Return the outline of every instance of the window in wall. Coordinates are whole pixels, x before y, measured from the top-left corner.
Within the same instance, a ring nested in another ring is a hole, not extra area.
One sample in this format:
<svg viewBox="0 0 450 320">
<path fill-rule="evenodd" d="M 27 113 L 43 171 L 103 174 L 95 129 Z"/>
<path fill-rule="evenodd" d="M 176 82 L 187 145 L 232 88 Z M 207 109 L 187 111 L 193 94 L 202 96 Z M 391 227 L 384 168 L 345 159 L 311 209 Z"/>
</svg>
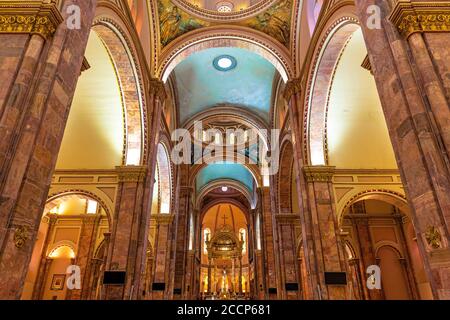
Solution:
<svg viewBox="0 0 450 320">
<path fill-rule="evenodd" d="M 96 214 L 98 209 L 98 202 L 94 200 L 89 200 L 88 198 L 87 203 L 87 209 L 86 213 L 89 214 Z"/>
</svg>

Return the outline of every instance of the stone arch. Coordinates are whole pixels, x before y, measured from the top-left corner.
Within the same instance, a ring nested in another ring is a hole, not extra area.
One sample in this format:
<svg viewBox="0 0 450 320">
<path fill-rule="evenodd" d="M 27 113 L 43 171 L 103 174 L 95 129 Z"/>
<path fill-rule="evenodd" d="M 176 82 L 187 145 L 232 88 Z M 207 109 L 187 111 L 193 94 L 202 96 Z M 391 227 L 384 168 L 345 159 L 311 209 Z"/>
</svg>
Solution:
<svg viewBox="0 0 450 320">
<path fill-rule="evenodd" d="M 125 139 L 124 143 L 123 160 L 123 165 L 139 165 L 145 161 L 144 157 L 147 146 L 144 138 L 145 134 L 144 124 L 146 115 L 145 110 L 145 98 L 142 87 L 142 77 L 137 58 L 128 36 L 119 25 L 112 19 L 104 17 L 97 17 L 93 24 L 92 30 L 99 36 L 108 52 L 114 67 L 121 92 L 121 97 L 124 116 L 124 134 Z"/>
<path fill-rule="evenodd" d="M 51 254 L 57 250 L 63 247 L 67 247 L 68 248 L 72 251 L 73 255 L 73 258 L 75 258 L 77 254 L 77 245 L 71 241 L 65 240 L 61 241 L 60 241 L 47 248 L 46 253 L 46 257 L 51 257 Z"/>
<path fill-rule="evenodd" d="M 113 207 L 107 203 L 103 197 L 93 192 L 83 189 L 64 189 L 60 191 L 53 191 L 48 197 L 46 204 L 46 206 L 53 201 L 64 197 L 69 196 L 80 195 L 91 199 L 97 201 L 100 205 L 105 210 L 108 221 L 109 226 L 112 226 Z"/>
<path fill-rule="evenodd" d="M 195 206 L 196 208 L 200 208 L 203 198 L 208 195 L 208 193 L 217 188 L 224 186 L 235 189 L 243 195 L 248 201 L 249 206 L 254 206 L 256 202 L 255 196 L 249 192 L 249 190 L 240 182 L 228 179 L 222 179 L 218 180 L 212 181 L 202 188 L 196 197 Z M 233 202 L 236 206 L 242 207 L 242 204 L 238 204 Z M 219 198 L 218 201 L 223 202 L 224 200 Z M 209 203 L 207 207 L 210 207 Z M 244 212 L 248 209 L 245 209 Z"/>
<path fill-rule="evenodd" d="M 285 82 L 292 78 L 294 73 L 289 53 L 286 48 L 276 43 L 267 35 L 261 32 L 244 27 L 238 26 L 233 26 L 221 27 L 215 26 L 204 28 L 190 32 L 180 37 L 171 43 L 162 53 L 159 68 L 157 74 L 159 78 L 166 82 L 173 69 L 182 61 L 192 54 L 209 48 L 224 47 L 235 47 L 245 49 L 253 52 L 268 60 L 278 71 Z"/>
<path fill-rule="evenodd" d="M 336 69 L 343 52 L 345 48 L 355 31 L 359 30 L 359 25 L 356 18 L 349 16 L 345 16 L 338 19 L 326 30 L 318 47 L 313 62 L 309 77 L 305 101 L 305 123 L 306 129 L 304 138 L 308 162 L 313 165 L 324 165 L 328 164 L 327 153 L 326 128 L 328 106 L 331 89 Z"/>
<path fill-rule="evenodd" d="M 338 220 L 340 225 L 344 216 L 345 211 L 353 204 L 360 201 L 365 200 L 376 200 L 388 203 L 398 208 L 402 212 L 406 215 L 410 215 L 410 209 L 405 196 L 398 192 L 392 190 L 384 189 L 376 189 L 372 190 L 365 190 L 353 195 L 350 195 L 349 198 L 343 207 L 338 213 Z"/>
</svg>

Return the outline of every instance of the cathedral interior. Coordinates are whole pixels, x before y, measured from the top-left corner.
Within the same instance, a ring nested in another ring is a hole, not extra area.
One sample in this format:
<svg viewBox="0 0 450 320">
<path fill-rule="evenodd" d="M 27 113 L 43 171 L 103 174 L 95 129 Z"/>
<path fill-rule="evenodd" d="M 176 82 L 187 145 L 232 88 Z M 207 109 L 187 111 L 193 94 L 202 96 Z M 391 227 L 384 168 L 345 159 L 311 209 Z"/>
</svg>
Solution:
<svg viewBox="0 0 450 320">
<path fill-rule="evenodd" d="M 0 0 L 0 300 L 450 300 L 450 5 L 449 1 L 383 0 Z"/>
</svg>

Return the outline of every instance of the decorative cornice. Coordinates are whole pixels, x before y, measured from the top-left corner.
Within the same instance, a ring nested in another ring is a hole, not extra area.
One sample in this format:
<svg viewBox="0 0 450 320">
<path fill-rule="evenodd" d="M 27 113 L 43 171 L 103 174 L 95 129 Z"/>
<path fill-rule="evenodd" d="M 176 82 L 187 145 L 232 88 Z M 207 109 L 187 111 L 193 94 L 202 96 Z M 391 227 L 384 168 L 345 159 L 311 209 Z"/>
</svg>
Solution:
<svg viewBox="0 0 450 320">
<path fill-rule="evenodd" d="M 332 178 L 335 173 L 335 167 L 333 166 L 305 166 L 303 169 L 305 177 L 308 182 L 332 182 Z"/>
<path fill-rule="evenodd" d="M 147 172 L 147 168 L 144 166 L 119 166 L 115 168 L 118 176 L 118 181 L 123 183 L 124 182 L 143 182 L 145 178 Z"/>
<path fill-rule="evenodd" d="M 424 2 L 403 2 L 399 1 L 395 6 L 389 18 L 389 19 L 398 29 L 400 33 L 406 38 L 410 37 L 413 33 L 432 32 L 450 32 L 450 2 L 446 1 Z"/>
<path fill-rule="evenodd" d="M 300 78 L 297 78 L 290 80 L 286 83 L 283 95 L 286 101 L 289 101 L 293 95 L 300 93 L 301 93 L 302 89 L 301 79 Z"/>
<path fill-rule="evenodd" d="M 57 7 L 56 0 L 8 1 L 0 0 L 0 33 L 38 34 L 45 39 L 51 38 L 54 34 L 59 24 L 61 24 L 64 20 Z"/>
</svg>

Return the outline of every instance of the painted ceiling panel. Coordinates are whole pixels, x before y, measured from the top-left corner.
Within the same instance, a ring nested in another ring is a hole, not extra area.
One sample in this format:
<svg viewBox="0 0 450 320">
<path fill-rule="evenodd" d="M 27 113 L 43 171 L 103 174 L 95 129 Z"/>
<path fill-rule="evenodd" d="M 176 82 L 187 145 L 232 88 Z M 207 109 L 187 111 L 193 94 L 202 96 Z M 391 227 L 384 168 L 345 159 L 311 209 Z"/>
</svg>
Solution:
<svg viewBox="0 0 450 320">
<path fill-rule="evenodd" d="M 180 120 L 181 124 L 196 114 L 209 108 L 222 104 L 228 104 L 244 108 L 254 112 L 268 122 L 272 93 L 272 86 L 276 70 L 273 65 L 262 57 L 245 49 L 235 48 L 211 48 L 192 55 L 178 65 L 175 69 L 176 86 L 178 95 Z M 230 55 L 236 59 L 238 65 L 233 69 L 225 72 L 214 69 L 213 60 L 220 55 Z"/>
<path fill-rule="evenodd" d="M 254 187 L 253 176 L 247 168 L 241 164 L 225 162 L 211 164 L 202 169 L 197 176 L 196 181 L 196 189 L 197 191 L 201 190 L 204 186 L 213 181 L 224 179 L 228 179 L 237 181 L 243 183 L 250 192 L 252 192 Z"/>
</svg>

